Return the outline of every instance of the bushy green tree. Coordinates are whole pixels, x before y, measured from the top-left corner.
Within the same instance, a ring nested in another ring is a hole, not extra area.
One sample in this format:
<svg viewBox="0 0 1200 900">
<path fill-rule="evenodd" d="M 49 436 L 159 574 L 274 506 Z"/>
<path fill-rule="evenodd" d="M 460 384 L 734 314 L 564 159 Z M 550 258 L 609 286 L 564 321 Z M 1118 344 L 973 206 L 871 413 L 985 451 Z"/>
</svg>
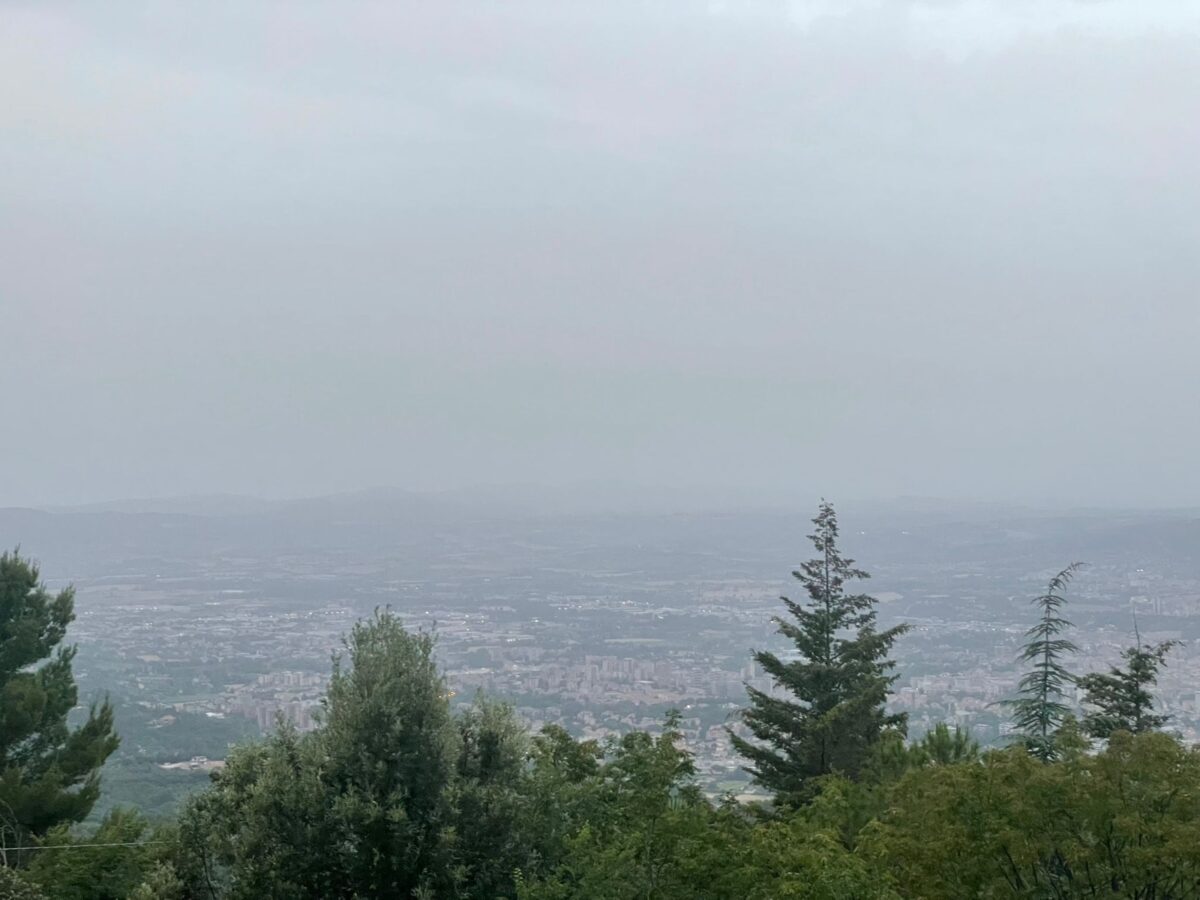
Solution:
<svg viewBox="0 0 1200 900">
<path fill-rule="evenodd" d="M 820 780 L 820 790 L 813 801 L 801 808 L 799 815 L 810 828 L 838 839 L 846 849 L 855 849 L 864 830 L 888 811 L 896 784 L 912 769 L 936 766 L 945 766 L 978 761 L 981 748 L 960 728 L 950 729 L 946 724 L 940 723 L 917 740 L 907 744 L 897 733 L 888 733 L 877 744 L 871 758 L 856 779 L 828 775 Z"/>
<path fill-rule="evenodd" d="M 980 756 L 980 746 L 960 727 L 956 726 L 952 731 L 946 723 L 939 723 L 915 741 L 906 743 L 898 734 L 890 733 L 877 743 L 874 753 L 864 768 L 860 781 L 870 787 L 895 781 L 911 768 L 932 765 L 944 765 L 975 760 Z"/>
<path fill-rule="evenodd" d="M 266 741 L 234 750 L 210 790 L 193 799 L 183 817 L 181 832 L 189 863 L 183 870 L 196 889 L 218 898 L 316 898 L 409 897 L 421 892 L 450 897 L 462 873 L 455 865 L 452 791 L 459 737 L 449 707 L 449 693 L 433 661 L 431 636 L 407 632 L 393 614 L 382 612 L 355 626 L 347 640 L 345 656 L 336 659 L 321 728 L 304 736 L 285 726 Z"/>
<path fill-rule="evenodd" d="M 286 898 L 353 897 L 341 859 L 342 849 L 333 795 L 321 779 L 322 749 L 310 736 L 301 736 L 285 725 L 264 740 L 234 748 L 209 789 L 191 797 L 180 816 L 181 863 L 180 874 L 194 896 L 208 898 L 282 900 Z"/>
<path fill-rule="evenodd" d="M 406 896 L 420 888 L 447 889 L 443 881 L 448 872 L 448 852 L 454 824 L 449 790 L 454 771 L 458 736 L 449 706 L 449 692 L 433 658 L 433 636 L 407 632 L 396 617 L 386 612 L 354 627 L 347 642 L 346 663 L 336 660 L 326 703 L 325 720 L 317 738 L 322 754 L 320 778 L 334 808 L 341 861 L 353 889 L 366 896 Z"/>
<path fill-rule="evenodd" d="M 913 769 L 897 786 L 886 814 L 864 834 L 864 855 L 892 873 L 901 896 L 926 900 L 958 900 L 962 898 L 1088 898 L 1178 900 L 1200 896 L 1200 754 L 1162 733 L 1132 735 L 1119 731 L 1100 754 L 1061 754 L 1062 760 L 1045 762 L 1017 747 L 986 754 L 979 763 Z"/>
<path fill-rule="evenodd" d="M 285 724 L 267 739 L 233 750 L 211 788 L 191 799 L 180 821 L 183 856 L 177 870 L 192 892 L 208 898 L 289 898 L 444 897 L 465 900 L 513 897 L 516 871 L 536 872 L 564 855 L 566 842 L 589 811 L 581 786 L 597 767 L 595 745 L 579 744 L 558 730 L 532 740 L 509 707 L 482 698 L 456 715 L 451 712 L 449 692 L 433 661 L 431 636 L 407 632 L 392 614 L 380 613 L 352 630 L 344 659 L 338 659 L 319 728 L 303 736 Z"/>
<path fill-rule="evenodd" d="M 532 738 L 526 814 L 529 826 L 535 830 L 534 849 L 537 864 L 521 866 L 524 876 L 535 876 L 540 872 L 553 871 L 567 857 L 570 842 L 583 826 L 603 814 L 603 798 L 596 788 L 605 750 L 596 740 L 575 741 L 561 726 L 551 725 Z"/>
<path fill-rule="evenodd" d="M 1136 644 L 1122 653 L 1126 667 L 1111 667 L 1108 673 L 1092 673 L 1079 677 L 1077 684 L 1083 692 L 1082 702 L 1089 708 L 1081 724 L 1088 735 L 1105 740 L 1119 729 L 1137 734 L 1162 728 L 1170 719 L 1169 715 L 1155 712 L 1153 688 L 1157 682 L 1158 673 L 1174 643 L 1169 641 L 1153 645 L 1142 645 L 1139 634 Z"/>
<path fill-rule="evenodd" d="M 179 877 L 173 865 L 169 862 L 159 862 L 147 874 L 145 878 L 129 895 L 128 900 L 187 900 L 185 892 L 185 884 Z"/>
<path fill-rule="evenodd" d="M 24 879 L 16 870 L 0 865 L 0 900 L 48 900 L 45 894 L 39 889 Z"/>
<path fill-rule="evenodd" d="M 456 717 L 459 735 L 454 797 L 454 816 L 456 836 L 455 864 L 460 870 L 460 892 L 463 897 L 491 900 L 512 895 L 515 871 L 532 869 L 539 865 L 546 833 L 541 828 L 532 799 L 533 786 L 529 758 L 533 747 L 527 731 L 508 706 L 478 696 L 474 704 Z"/>
<path fill-rule="evenodd" d="M 75 648 L 62 643 L 74 614 L 74 596 L 71 587 L 52 595 L 41 582 L 37 566 L 16 553 L 0 553 L 0 844 L 18 846 L 62 823 L 80 822 L 88 815 L 100 792 L 100 768 L 119 743 L 113 728 L 113 710 L 107 702 L 92 706 L 85 721 L 74 729 L 68 726 L 67 715 L 79 700 L 72 670 Z"/>
<path fill-rule="evenodd" d="M 1062 635 L 1073 625 L 1061 614 L 1066 602 L 1065 589 L 1082 565 L 1076 561 L 1050 579 L 1046 592 L 1030 601 L 1042 611 L 1039 621 L 1026 632 L 1028 639 L 1019 658 L 1033 667 L 1019 681 L 1017 698 L 1003 702 L 1012 710 L 1014 723 L 1029 753 L 1044 762 L 1054 759 L 1057 751 L 1056 734 L 1071 713 L 1064 701 L 1064 689 L 1075 681 L 1063 662 L 1064 655 L 1077 651 L 1076 645 Z"/>
<path fill-rule="evenodd" d="M 880 631 L 876 627 L 875 599 L 864 593 L 847 593 L 847 584 L 870 577 L 838 550 L 838 521 L 832 504 L 822 501 L 810 537 L 818 554 L 793 574 L 809 595 L 805 604 L 782 598 L 791 618 L 776 617 L 778 632 L 793 642 L 799 657 L 788 661 L 767 650 L 754 653 L 755 660 L 789 696 L 777 696 L 748 686 L 750 705 L 742 715 L 755 740 L 732 735 L 733 744 L 749 763 L 748 769 L 759 784 L 773 791 L 781 803 L 796 803 L 811 798 L 815 780 L 835 772 L 854 779 L 868 763 L 876 744 L 887 731 L 904 732 L 905 715 L 888 713 L 884 706 L 893 681 L 894 662 L 887 657 L 895 641 L 908 627 L 903 625 Z"/>
<path fill-rule="evenodd" d="M 751 829 L 744 843 L 727 846 L 731 856 L 738 862 L 737 878 L 728 883 L 731 890 L 724 895 L 729 900 L 887 900 L 900 900 L 885 869 L 881 870 L 862 855 L 850 852 L 833 834 L 815 827 L 803 817 L 798 816 L 789 820 L 764 822 Z"/>
<path fill-rule="evenodd" d="M 835 900 L 896 900 L 886 877 L 847 849 L 836 836 L 803 815 L 762 819 L 731 800 L 715 807 L 696 790 L 691 760 L 670 720 L 662 736 L 633 732 L 609 744 L 603 765 L 584 779 L 585 789 L 595 794 L 587 816 L 578 822 L 560 863 L 540 878 L 521 878 L 520 900 Z"/>
<path fill-rule="evenodd" d="M 518 896 L 523 900 L 565 900 L 571 898 L 602 900 L 637 900 L 641 898 L 712 897 L 710 879 L 690 877 L 687 862 L 681 855 L 681 846 L 704 834 L 711 809 L 694 784 L 692 757 L 682 746 L 673 716 L 659 737 L 637 730 L 609 743 L 602 765 L 594 766 L 577 756 L 587 798 L 574 809 L 584 814 L 572 821 L 573 832 L 566 836 L 564 851 L 558 865 L 541 877 L 523 871 Z"/>
<path fill-rule="evenodd" d="M 946 723 L 938 723 L 934 728 L 926 733 L 908 748 L 910 767 L 937 765 L 950 765 L 975 761 L 980 757 L 980 746 L 960 727 L 956 726 L 952 731 Z"/>
<path fill-rule="evenodd" d="M 155 828 L 135 810 L 117 809 L 110 812 L 96 828 L 82 834 L 74 833 L 65 826 L 56 827 L 41 841 L 43 849 L 33 854 L 26 873 L 28 880 L 40 886 L 45 893 L 56 900 L 126 900 L 144 881 L 158 865 L 165 864 L 174 847 L 174 836 L 169 828 Z"/>
</svg>

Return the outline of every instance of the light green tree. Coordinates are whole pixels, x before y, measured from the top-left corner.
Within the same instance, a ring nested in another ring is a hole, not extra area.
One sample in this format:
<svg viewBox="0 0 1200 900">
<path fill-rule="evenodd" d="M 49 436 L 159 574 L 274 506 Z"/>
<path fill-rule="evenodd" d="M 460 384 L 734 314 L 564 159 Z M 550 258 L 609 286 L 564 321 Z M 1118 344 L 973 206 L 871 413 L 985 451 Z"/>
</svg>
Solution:
<svg viewBox="0 0 1200 900">
<path fill-rule="evenodd" d="M 863 834 L 864 855 L 893 873 L 901 896 L 926 900 L 955 900 L 966 897 L 1007 898 L 1088 898 L 1178 900 L 1200 896 L 1200 755 L 1165 734 L 1116 732 L 1100 754 L 1061 754 L 1062 760 L 1045 762 L 1018 747 L 987 753 L 979 763 L 913 769 L 897 786 L 885 815 Z"/>
<path fill-rule="evenodd" d="M 0 866 L 0 900 L 48 900 L 45 894 L 39 889 L 25 880 L 15 869 Z"/>
<path fill-rule="evenodd" d="M 1157 681 L 1159 671 L 1166 663 L 1166 655 L 1175 644 L 1172 640 L 1154 645 L 1143 644 L 1135 626 L 1135 645 L 1123 651 L 1124 667 L 1114 666 L 1106 673 L 1090 673 L 1080 677 L 1077 683 L 1083 694 L 1082 701 L 1088 709 L 1082 723 L 1083 730 L 1092 737 L 1106 739 L 1119 729 L 1137 734 L 1162 728 L 1171 719 L 1169 715 L 1155 712 L 1155 701 L 1152 691 Z"/>
</svg>

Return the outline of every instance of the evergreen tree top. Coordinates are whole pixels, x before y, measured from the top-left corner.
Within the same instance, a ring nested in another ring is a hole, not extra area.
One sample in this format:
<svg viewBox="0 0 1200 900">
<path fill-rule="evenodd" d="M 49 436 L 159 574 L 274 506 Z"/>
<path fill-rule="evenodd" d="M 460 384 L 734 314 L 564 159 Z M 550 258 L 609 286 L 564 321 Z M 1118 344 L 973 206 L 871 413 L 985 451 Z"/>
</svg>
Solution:
<svg viewBox="0 0 1200 900">
<path fill-rule="evenodd" d="M 1070 710 L 1064 701 L 1065 688 L 1077 680 L 1062 662 L 1066 655 L 1077 651 L 1076 645 L 1062 635 L 1073 626 L 1062 614 L 1066 602 L 1065 589 L 1084 564 L 1074 561 L 1051 578 L 1044 593 L 1031 599 L 1031 604 L 1041 609 L 1041 618 L 1025 632 L 1028 640 L 1018 657 L 1020 661 L 1033 664 L 1019 681 L 1017 697 L 1002 702 L 1012 710 L 1014 723 L 1031 755 L 1045 762 L 1055 759 L 1059 753 L 1056 735 L 1070 716 Z"/>
<path fill-rule="evenodd" d="M 889 658 L 893 643 L 908 627 L 903 625 L 877 632 L 875 601 L 868 593 L 847 593 L 848 584 L 870 576 L 840 551 L 838 521 L 833 505 L 822 499 L 809 537 L 818 554 L 791 573 L 806 588 L 807 603 L 781 597 L 789 615 L 774 617 L 778 632 L 793 643 L 797 658 L 786 662 L 770 651 L 756 651 L 754 660 L 792 697 L 776 696 L 748 686 L 751 705 L 742 715 L 756 742 L 733 735 L 733 744 L 750 763 L 749 770 L 760 784 L 772 789 L 782 802 L 797 802 L 811 796 L 813 779 L 836 772 L 854 777 L 863 768 L 883 733 L 905 730 L 905 717 L 886 712 L 887 693 L 895 680 L 894 661 Z"/>
<path fill-rule="evenodd" d="M 72 729 L 67 717 L 78 701 L 78 692 L 71 667 L 76 648 L 62 643 L 74 614 L 74 593 L 69 587 L 52 595 L 41 581 L 37 565 L 15 552 L 0 554 L 0 807 L 8 834 L 20 843 L 44 834 L 58 824 L 83 821 L 99 796 L 99 769 L 119 744 L 113 725 L 113 711 L 108 702 L 92 705 L 85 720 Z"/>
</svg>

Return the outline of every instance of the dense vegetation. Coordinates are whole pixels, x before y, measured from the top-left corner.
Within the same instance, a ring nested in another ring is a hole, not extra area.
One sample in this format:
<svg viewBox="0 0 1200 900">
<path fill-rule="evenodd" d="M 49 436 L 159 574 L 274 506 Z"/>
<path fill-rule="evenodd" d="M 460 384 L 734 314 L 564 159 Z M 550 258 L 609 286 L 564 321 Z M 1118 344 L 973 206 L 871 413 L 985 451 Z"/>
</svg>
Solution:
<svg viewBox="0 0 1200 900">
<path fill-rule="evenodd" d="M 1010 705 L 1020 737 L 1009 747 L 984 752 L 961 731 L 944 726 L 908 742 L 903 721 L 884 708 L 893 668 L 887 654 L 901 630 L 876 630 L 873 599 L 845 588 L 867 575 L 839 554 L 833 507 L 822 505 L 813 537 L 818 556 L 795 573 L 809 595 L 803 604 L 787 600 L 777 628 L 796 648 L 792 656 L 756 655 L 779 689 L 751 695 L 739 744 L 751 772 L 774 799 L 754 806 L 702 795 L 672 714 L 657 733 L 637 731 L 602 743 L 576 740 L 558 727 L 530 735 L 506 706 L 483 697 L 456 713 L 435 662 L 432 636 L 408 631 L 386 611 L 354 627 L 334 670 L 321 727 L 304 735 L 282 724 L 271 737 L 233 749 L 224 770 L 172 820 L 154 825 L 128 811 L 112 810 L 94 832 L 71 827 L 94 798 L 92 774 L 112 743 L 103 707 L 92 718 L 91 770 L 54 763 L 23 769 L 13 763 L 27 746 L 61 747 L 72 739 L 54 719 L 8 748 L 0 809 L 49 777 L 57 790 L 82 798 L 54 821 L 25 823 L 23 842 L 43 849 L 7 854 L 0 870 L 0 898 L 91 898 L 181 900 L 392 897 L 535 900 L 666 898 L 840 900 L 999 898 L 1200 898 L 1200 754 L 1165 732 L 1150 693 L 1170 646 L 1134 646 L 1109 673 L 1071 674 L 1065 591 L 1075 566 L 1055 577 L 1041 598 L 1024 656 L 1030 670 Z M 62 627 L 70 616 L 37 585 L 36 571 L 8 556 L 0 613 L 0 660 L 28 637 L 15 625 L 55 608 Z M 0 672 L 6 694 L 38 673 L 25 665 Z M 1087 701 L 1080 720 L 1064 697 L 1074 681 Z"/>
<path fill-rule="evenodd" d="M 0 553 L 0 847 L 18 863 L 23 857 L 19 848 L 56 826 L 83 821 L 100 795 L 99 769 L 119 743 L 113 728 L 113 710 L 107 702 L 91 708 L 81 726 L 71 729 L 67 717 L 79 701 L 72 670 L 74 647 L 61 645 L 74 614 L 74 596 L 69 588 L 52 596 L 40 582 L 38 568 L 15 553 Z"/>
</svg>

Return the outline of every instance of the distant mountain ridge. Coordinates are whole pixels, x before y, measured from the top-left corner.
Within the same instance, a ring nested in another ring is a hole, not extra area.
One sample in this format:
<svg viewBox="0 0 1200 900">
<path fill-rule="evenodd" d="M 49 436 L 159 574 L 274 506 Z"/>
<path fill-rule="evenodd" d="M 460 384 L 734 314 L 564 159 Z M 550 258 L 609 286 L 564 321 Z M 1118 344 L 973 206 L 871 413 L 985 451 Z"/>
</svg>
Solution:
<svg viewBox="0 0 1200 900">
<path fill-rule="evenodd" d="M 375 489 L 295 500 L 271 500 L 233 495 L 125 501 L 43 509 L 0 508 L 0 548 L 18 546 L 64 575 L 82 567 L 127 569 L 141 560 L 207 560 L 248 556 L 314 555 L 314 551 L 344 551 L 429 560 L 457 546 L 479 545 L 518 548 L 551 534 L 618 556 L 631 545 L 669 547 L 724 555 L 765 554 L 785 568 L 804 544 L 812 505 L 706 508 L 662 494 L 630 508 L 615 494 L 608 503 L 596 502 L 590 490 L 578 493 L 548 489 L 526 493 L 519 488 L 485 488 L 471 491 L 419 492 L 396 489 Z M 1154 559 L 1194 560 L 1200 552 L 1200 514 L 1189 510 L 1060 510 L 923 500 L 894 500 L 881 502 L 838 504 L 848 546 L 867 563 L 934 563 L 943 559 L 1019 559 L 1035 568 L 1077 558 L 1097 562 L 1117 558 L 1151 566 Z"/>
<path fill-rule="evenodd" d="M 224 493 L 148 498 L 123 498 L 90 503 L 8 507 L 0 506 L 0 510 L 25 509 L 57 514 L 121 513 L 221 517 L 292 512 L 395 508 L 401 507 L 515 514 L 658 514 L 756 510 L 782 511 L 807 509 L 819 496 L 792 490 L 772 498 L 757 497 L 732 489 L 723 490 L 652 487 L 630 483 L 579 482 L 565 485 L 501 484 L 427 491 L 385 486 L 301 497 L 271 499 L 245 494 Z M 1199 508 L 1151 508 L 1042 506 L 982 500 L 954 500 L 936 497 L 912 496 L 841 502 L 835 495 L 840 510 L 876 518 L 1027 518 L 1072 516 L 1095 517 L 1200 517 Z"/>
</svg>

